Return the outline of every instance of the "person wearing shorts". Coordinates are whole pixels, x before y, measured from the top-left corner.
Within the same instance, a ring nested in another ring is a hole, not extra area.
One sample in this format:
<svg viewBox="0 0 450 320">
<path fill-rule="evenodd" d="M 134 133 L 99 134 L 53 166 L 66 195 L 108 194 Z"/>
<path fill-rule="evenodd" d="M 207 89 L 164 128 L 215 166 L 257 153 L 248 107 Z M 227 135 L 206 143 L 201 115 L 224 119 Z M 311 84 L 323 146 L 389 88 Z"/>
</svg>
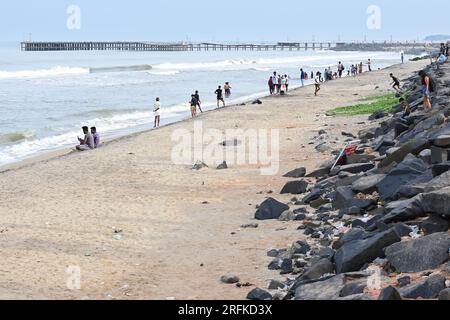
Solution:
<svg viewBox="0 0 450 320">
<path fill-rule="evenodd" d="M 90 132 L 89 133 L 89 129 L 87 126 L 82 127 L 82 128 L 84 135 L 84 139 L 78 138 L 79 143 L 81 143 L 75 148 L 79 151 L 84 151 L 93 150 L 95 147 L 94 138 Z"/>
<path fill-rule="evenodd" d="M 320 72 L 318 72 L 316 73 L 315 82 L 315 96 L 317 96 L 317 93 L 321 90 L 320 86 L 321 84 L 320 80 L 321 76 Z"/>
<path fill-rule="evenodd" d="M 220 106 L 220 102 L 224 103 L 223 104 L 223 107 L 225 107 L 225 101 L 223 95 L 223 91 L 221 86 L 219 86 L 217 90 L 216 89 L 215 93 L 217 97 L 217 105 L 218 109 Z"/>
<path fill-rule="evenodd" d="M 190 106 L 191 110 L 191 114 L 192 118 L 195 118 L 197 116 L 197 112 L 198 100 L 196 98 L 194 94 L 192 94 L 191 97 Z"/>
<path fill-rule="evenodd" d="M 394 89 L 398 92 L 400 92 L 401 91 L 400 86 L 400 82 L 398 78 L 396 77 L 391 73 L 390 76 L 393 81 L 391 84 Z"/>
<path fill-rule="evenodd" d="M 422 87 L 423 103 L 425 111 L 429 111 L 432 107 L 430 96 L 430 92 L 431 92 L 430 88 L 431 84 L 431 79 L 427 74 L 425 71 L 421 70 L 419 73 L 420 78 L 421 76 Z"/>
<path fill-rule="evenodd" d="M 201 102 L 199 94 L 199 91 L 196 91 L 194 95 L 197 100 L 198 104 L 197 105 L 201 113 L 203 113 L 201 106 Z"/>
</svg>

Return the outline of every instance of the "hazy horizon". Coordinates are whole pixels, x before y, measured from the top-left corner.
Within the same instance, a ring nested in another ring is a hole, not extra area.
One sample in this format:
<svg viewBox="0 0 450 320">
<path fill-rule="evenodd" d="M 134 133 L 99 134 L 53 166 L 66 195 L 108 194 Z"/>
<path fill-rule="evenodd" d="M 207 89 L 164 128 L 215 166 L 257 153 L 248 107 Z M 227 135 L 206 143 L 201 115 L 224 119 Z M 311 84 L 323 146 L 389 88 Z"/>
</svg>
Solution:
<svg viewBox="0 0 450 320">
<path fill-rule="evenodd" d="M 426 4 L 418 0 L 411 0 L 406 4 L 384 0 L 374 1 L 348 1 L 342 4 L 327 0 L 317 3 L 290 0 L 286 0 L 280 5 L 268 0 L 261 0 L 257 4 L 233 0 L 226 2 L 199 0 L 188 3 L 176 0 L 168 0 L 163 3 L 153 3 L 142 0 L 113 3 L 104 0 L 92 1 L 83 0 L 73 1 L 59 1 L 43 0 L 35 3 L 23 0 L 0 4 L 0 42 L 18 42 L 26 40 L 41 41 L 149 41 L 235 42 L 250 41 L 262 42 L 287 41 L 368 41 L 391 40 L 395 41 L 408 40 L 423 40 L 426 36 L 438 34 L 450 34 L 450 27 L 445 23 L 450 5 L 439 0 L 429 0 Z M 432 19 L 423 16 L 424 8 L 428 8 L 433 12 Z M 70 28 L 67 21 L 75 16 L 79 20 Z M 379 20 L 370 27 L 372 16 Z M 375 6 L 380 12 L 372 11 Z M 78 8 L 79 12 L 72 10 Z"/>
</svg>

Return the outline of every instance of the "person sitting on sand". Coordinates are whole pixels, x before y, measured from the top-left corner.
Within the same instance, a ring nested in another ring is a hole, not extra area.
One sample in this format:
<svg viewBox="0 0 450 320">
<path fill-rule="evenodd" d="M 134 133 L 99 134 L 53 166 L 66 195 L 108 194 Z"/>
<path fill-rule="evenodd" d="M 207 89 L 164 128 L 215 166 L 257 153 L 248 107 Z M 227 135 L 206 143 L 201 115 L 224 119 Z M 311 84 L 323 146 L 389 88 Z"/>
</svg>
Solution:
<svg viewBox="0 0 450 320">
<path fill-rule="evenodd" d="M 318 72 L 316 73 L 315 82 L 315 96 L 317 96 L 317 93 L 321 90 L 320 86 L 321 84 L 320 79 L 321 77 L 320 72 Z"/>
<path fill-rule="evenodd" d="M 191 110 L 191 114 L 192 118 L 195 118 L 197 115 L 197 109 L 198 101 L 193 93 L 191 96 L 190 106 Z"/>
<path fill-rule="evenodd" d="M 155 102 L 153 111 L 154 113 L 154 128 L 156 128 L 160 126 L 160 118 L 161 104 L 159 96 L 157 99 L 156 97 L 156 102 Z"/>
<path fill-rule="evenodd" d="M 100 136 L 98 132 L 97 133 L 97 128 L 95 127 L 91 127 L 91 133 L 94 139 L 94 146 L 95 148 L 99 148 L 101 143 L 100 138 Z"/>
<path fill-rule="evenodd" d="M 86 126 L 82 127 L 84 138 L 82 139 L 78 137 L 79 145 L 75 148 L 79 151 L 85 151 L 94 149 L 95 147 L 94 139 L 92 135 L 89 131 L 89 128 Z"/>
<path fill-rule="evenodd" d="M 430 98 L 430 94 L 432 90 L 431 85 L 432 80 L 424 70 L 419 71 L 419 75 L 421 78 L 422 87 L 423 103 L 425 111 L 429 111 L 432 107 L 431 101 Z"/>
<path fill-rule="evenodd" d="M 201 113 L 203 113 L 201 106 L 201 102 L 199 94 L 199 91 L 195 91 L 195 94 L 194 95 L 197 100 L 198 104 L 197 105 Z"/>
<path fill-rule="evenodd" d="M 391 85 L 397 92 L 401 92 L 400 84 L 400 80 L 391 73 L 390 76 L 392 78 L 393 82 L 392 81 Z"/>
<path fill-rule="evenodd" d="M 217 90 L 216 89 L 215 93 L 217 96 L 217 105 L 218 109 L 220 106 L 220 102 L 224 103 L 223 104 L 223 107 L 227 106 L 225 105 L 225 101 L 223 95 L 223 91 L 221 86 L 219 86 Z"/>
</svg>

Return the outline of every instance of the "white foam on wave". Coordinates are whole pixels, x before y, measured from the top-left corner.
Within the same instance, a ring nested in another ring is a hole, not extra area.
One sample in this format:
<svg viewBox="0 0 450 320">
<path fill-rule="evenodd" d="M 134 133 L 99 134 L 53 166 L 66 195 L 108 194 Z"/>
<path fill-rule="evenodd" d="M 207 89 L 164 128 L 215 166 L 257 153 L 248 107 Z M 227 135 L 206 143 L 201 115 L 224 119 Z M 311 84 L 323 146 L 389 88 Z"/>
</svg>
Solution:
<svg viewBox="0 0 450 320">
<path fill-rule="evenodd" d="M 165 76 L 176 75 L 180 73 L 180 71 L 178 70 L 169 70 L 165 71 L 147 71 L 148 74 L 153 75 L 158 75 Z"/>
<path fill-rule="evenodd" d="M 0 79 L 9 79 L 32 78 L 36 78 L 54 76 L 71 75 L 75 75 L 86 74 L 90 73 L 90 68 L 72 67 L 65 67 L 59 66 L 54 68 L 46 69 L 27 70 L 17 71 L 0 71 Z"/>
</svg>

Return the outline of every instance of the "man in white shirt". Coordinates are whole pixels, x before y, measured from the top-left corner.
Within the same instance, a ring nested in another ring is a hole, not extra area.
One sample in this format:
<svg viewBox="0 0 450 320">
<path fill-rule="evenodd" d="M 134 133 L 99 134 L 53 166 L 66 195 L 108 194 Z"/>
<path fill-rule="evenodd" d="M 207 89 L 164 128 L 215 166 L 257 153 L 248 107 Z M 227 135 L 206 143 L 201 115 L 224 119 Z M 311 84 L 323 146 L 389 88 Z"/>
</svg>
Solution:
<svg viewBox="0 0 450 320">
<path fill-rule="evenodd" d="M 153 110 L 155 119 L 154 122 L 154 128 L 156 128 L 160 126 L 160 114 L 161 104 L 159 96 L 157 99 L 156 97 L 156 101 L 154 105 L 154 109 Z"/>
</svg>

